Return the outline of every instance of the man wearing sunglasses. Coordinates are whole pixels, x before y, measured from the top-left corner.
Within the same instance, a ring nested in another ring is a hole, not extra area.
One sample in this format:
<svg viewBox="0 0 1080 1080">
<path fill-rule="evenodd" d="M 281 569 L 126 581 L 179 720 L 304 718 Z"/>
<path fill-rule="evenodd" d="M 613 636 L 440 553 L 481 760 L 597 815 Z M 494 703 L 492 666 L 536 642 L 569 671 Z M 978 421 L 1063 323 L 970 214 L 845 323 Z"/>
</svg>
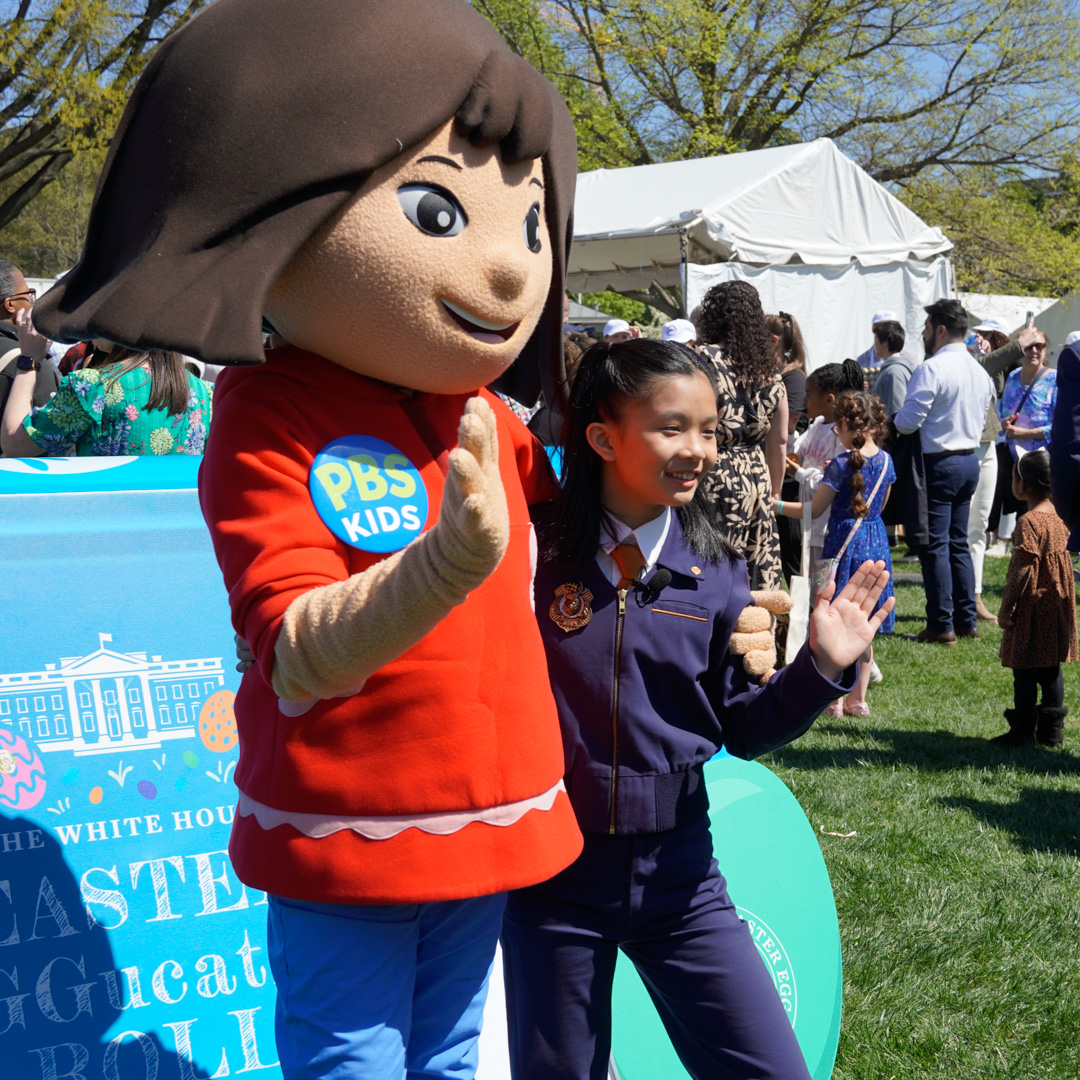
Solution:
<svg viewBox="0 0 1080 1080">
<path fill-rule="evenodd" d="M 25 308 L 31 308 L 36 298 L 36 292 L 28 287 L 22 272 L 10 262 L 0 259 L 0 417 L 21 364 L 36 367 L 36 380 L 33 401 L 35 406 L 43 405 L 57 390 L 59 383 L 58 373 L 52 363 L 23 357 L 15 322 L 16 313 Z"/>
</svg>

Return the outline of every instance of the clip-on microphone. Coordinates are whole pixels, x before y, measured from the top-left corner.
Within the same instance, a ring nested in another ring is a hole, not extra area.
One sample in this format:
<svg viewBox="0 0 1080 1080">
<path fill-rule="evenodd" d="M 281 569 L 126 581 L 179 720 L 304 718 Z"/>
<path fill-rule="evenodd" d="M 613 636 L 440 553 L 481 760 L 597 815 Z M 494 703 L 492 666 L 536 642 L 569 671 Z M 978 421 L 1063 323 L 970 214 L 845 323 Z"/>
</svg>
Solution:
<svg viewBox="0 0 1080 1080">
<path fill-rule="evenodd" d="M 643 602 L 647 604 L 655 602 L 664 588 L 672 582 L 672 573 L 662 566 L 657 568 L 648 583 L 640 583 L 643 590 Z"/>
</svg>

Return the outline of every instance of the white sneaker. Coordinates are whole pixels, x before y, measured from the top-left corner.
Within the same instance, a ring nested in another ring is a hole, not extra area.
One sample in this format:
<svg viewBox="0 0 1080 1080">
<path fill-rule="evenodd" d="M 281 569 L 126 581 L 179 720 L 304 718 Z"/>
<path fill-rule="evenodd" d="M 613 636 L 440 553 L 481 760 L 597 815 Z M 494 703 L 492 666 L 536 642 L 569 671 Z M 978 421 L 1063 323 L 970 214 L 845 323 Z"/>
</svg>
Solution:
<svg viewBox="0 0 1080 1080">
<path fill-rule="evenodd" d="M 985 555 L 989 557 L 1009 557 L 1009 550 L 1006 543 L 1002 540 L 998 540 L 991 546 L 986 549 Z"/>
<path fill-rule="evenodd" d="M 875 660 L 871 664 L 871 672 L 869 681 L 871 685 L 877 684 L 883 682 L 883 675 Z"/>
</svg>

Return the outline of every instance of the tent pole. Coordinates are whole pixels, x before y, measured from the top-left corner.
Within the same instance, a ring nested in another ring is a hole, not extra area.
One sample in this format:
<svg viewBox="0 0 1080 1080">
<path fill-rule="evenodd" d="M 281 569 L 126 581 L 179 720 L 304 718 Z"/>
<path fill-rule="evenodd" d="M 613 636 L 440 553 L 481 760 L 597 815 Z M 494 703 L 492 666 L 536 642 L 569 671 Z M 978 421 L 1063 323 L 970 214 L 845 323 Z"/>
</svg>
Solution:
<svg viewBox="0 0 1080 1080">
<path fill-rule="evenodd" d="M 685 229 L 679 229 L 680 253 L 680 267 L 681 289 L 682 292 L 681 303 L 682 314 L 684 318 L 688 317 L 687 302 L 687 271 L 688 249 L 687 235 Z"/>
</svg>

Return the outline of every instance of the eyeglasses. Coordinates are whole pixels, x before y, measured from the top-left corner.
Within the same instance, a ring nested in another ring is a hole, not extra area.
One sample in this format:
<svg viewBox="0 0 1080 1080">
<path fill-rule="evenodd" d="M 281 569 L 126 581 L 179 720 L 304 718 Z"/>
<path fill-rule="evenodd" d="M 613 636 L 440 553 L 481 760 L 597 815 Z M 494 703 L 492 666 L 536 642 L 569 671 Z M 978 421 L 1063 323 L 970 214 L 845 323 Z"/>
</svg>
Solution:
<svg viewBox="0 0 1080 1080">
<path fill-rule="evenodd" d="M 12 299 L 27 298 L 32 303 L 36 301 L 37 297 L 37 292 L 33 289 L 28 289 L 23 292 L 14 293 L 9 295 L 8 299 Z"/>
<path fill-rule="evenodd" d="M 1036 351 L 1045 351 L 1047 347 L 1046 343 L 1034 343 L 1023 349 L 1025 353 Z"/>
</svg>

